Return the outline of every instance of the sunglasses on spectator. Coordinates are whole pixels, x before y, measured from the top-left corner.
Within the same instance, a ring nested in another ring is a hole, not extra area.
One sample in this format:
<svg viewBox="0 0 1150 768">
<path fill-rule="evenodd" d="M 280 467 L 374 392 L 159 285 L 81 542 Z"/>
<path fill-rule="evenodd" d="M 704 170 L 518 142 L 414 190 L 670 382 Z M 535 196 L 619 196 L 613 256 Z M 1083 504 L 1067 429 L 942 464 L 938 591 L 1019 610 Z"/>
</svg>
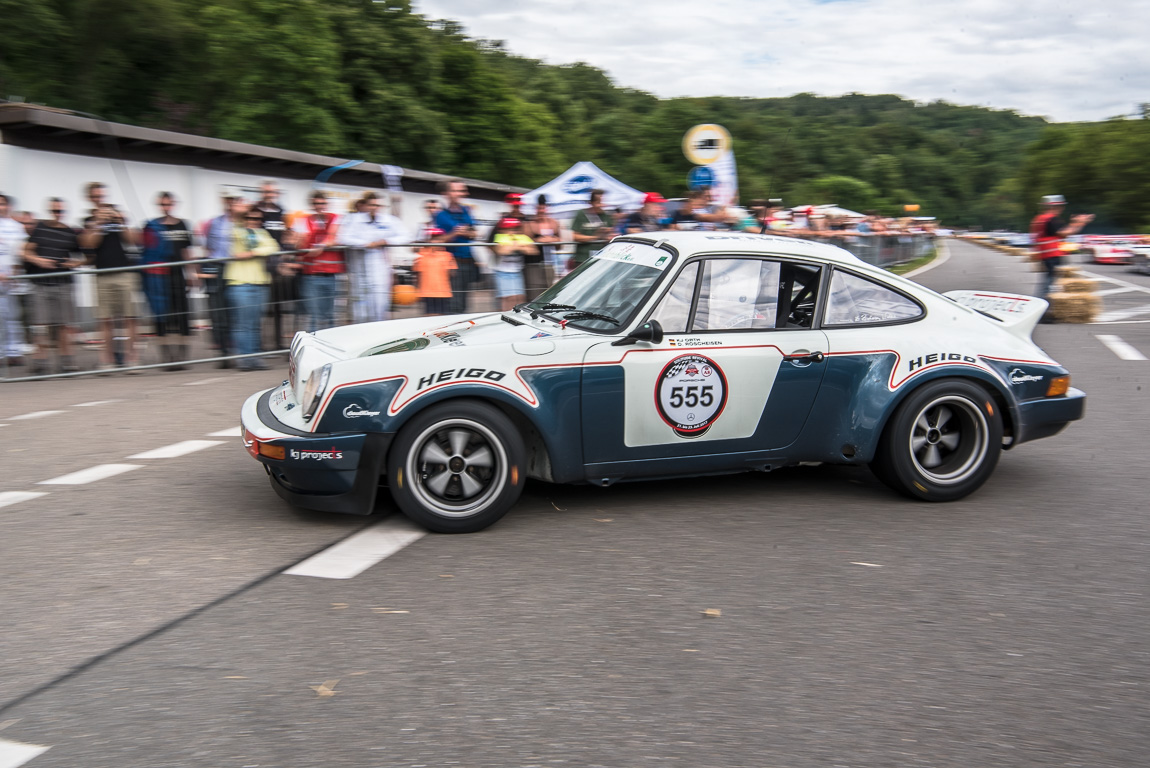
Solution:
<svg viewBox="0 0 1150 768">
<path fill-rule="evenodd" d="M 55 209 L 50 211 L 51 215 L 65 215 L 66 211 L 62 209 Z"/>
<path fill-rule="evenodd" d="M 260 216 L 245 216 L 245 220 L 250 221 L 254 221 L 258 222 L 262 221 L 262 217 Z"/>
</svg>

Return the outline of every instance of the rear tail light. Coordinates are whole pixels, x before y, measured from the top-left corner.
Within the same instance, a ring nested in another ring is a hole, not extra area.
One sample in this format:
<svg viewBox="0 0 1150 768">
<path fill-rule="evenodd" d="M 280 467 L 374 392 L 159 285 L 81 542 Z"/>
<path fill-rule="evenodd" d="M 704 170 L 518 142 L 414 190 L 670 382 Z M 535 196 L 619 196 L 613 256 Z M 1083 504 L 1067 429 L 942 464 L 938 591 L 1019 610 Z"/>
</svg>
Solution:
<svg viewBox="0 0 1150 768">
<path fill-rule="evenodd" d="M 1054 397 L 1066 395 L 1070 386 L 1070 375 L 1064 375 L 1052 378 L 1048 387 L 1046 394 L 1047 397 Z"/>
</svg>

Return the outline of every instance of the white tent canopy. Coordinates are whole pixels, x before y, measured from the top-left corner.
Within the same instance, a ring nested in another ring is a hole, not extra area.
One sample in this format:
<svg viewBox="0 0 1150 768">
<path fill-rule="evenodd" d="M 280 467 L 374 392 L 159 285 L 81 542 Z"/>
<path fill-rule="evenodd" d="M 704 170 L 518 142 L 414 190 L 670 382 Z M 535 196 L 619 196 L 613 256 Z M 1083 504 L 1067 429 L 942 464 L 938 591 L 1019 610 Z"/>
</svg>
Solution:
<svg viewBox="0 0 1150 768">
<path fill-rule="evenodd" d="M 529 214 L 534 213 L 538 195 L 546 194 L 551 214 L 561 217 L 570 216 L 589 205 L 589 196 L 592 189 L 604 189 L 603 207 L 612 211 L 621 207 L 627 210 L 637 209 L 642 203 L 645 194 L 620 182 L 600 169 L 593 162 L 583 161 L 574 165 L 558 177 L 535 189 L 523 194 L 523 210 Z"/>
<path fill-rule="evenodd" d="M 864 214 L 832 204 L 828 205 L 818 205 L 814 206 L 814 211 L 822 214 L 826 216 L 849 218 L 866 218 Z"/>
</svg>

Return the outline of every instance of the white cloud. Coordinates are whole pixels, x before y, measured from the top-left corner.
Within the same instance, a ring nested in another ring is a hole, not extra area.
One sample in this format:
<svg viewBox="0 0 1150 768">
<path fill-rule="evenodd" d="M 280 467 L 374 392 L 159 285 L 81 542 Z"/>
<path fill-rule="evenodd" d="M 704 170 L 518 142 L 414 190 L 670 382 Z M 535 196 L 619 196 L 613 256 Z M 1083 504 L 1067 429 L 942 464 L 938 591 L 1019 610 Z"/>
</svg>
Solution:
<svg viewBox="0 0 1150 768">
<path fill-rule="evenodd" d="M 448 18 L 461 22 L 471 36 L 505 40 L 511 52 L 557 64 L 585 61 L 606 71 L 618 85 L 641 89 L 663 97 L 717 95 L 767 97 L 809 92 L 822 95 L 894 93 L 921 101 L 937 100 L 1012 109 L 1061 121 L 1099 119 L 1133 112 L 1138 103 L 1150 100 L 1150 47 L 1137 37 L 1150 28 L 1150 4 L 1140 0 L 1107 0 L 1089 5 L 1059 0 L 967 0 L 961 4 L 907 0 L 794 0 L 780 4 L 739 0 L 657 0 L 585 0 L 576 3 L 553 0 L 416 0 L 416 10 L 429 18 Z"/>
</svg>

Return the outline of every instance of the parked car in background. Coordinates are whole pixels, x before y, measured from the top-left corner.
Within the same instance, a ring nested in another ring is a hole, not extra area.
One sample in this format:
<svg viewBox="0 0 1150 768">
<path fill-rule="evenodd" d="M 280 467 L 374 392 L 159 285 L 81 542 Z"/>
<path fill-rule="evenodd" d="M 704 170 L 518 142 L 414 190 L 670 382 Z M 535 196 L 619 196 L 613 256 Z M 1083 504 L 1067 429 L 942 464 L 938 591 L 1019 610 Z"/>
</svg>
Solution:
<svg viewBox="0 0 1150 768">
<path fill-rule="evenodd" d="M 1097 264 L 1131 264 L 1134 259 L 1133 245 L 1138 244 L 1138 239 L 1128 236 L 1094 235 L 1086 235 L 1078 248 L 1090 262 Z"/>
</svg>

